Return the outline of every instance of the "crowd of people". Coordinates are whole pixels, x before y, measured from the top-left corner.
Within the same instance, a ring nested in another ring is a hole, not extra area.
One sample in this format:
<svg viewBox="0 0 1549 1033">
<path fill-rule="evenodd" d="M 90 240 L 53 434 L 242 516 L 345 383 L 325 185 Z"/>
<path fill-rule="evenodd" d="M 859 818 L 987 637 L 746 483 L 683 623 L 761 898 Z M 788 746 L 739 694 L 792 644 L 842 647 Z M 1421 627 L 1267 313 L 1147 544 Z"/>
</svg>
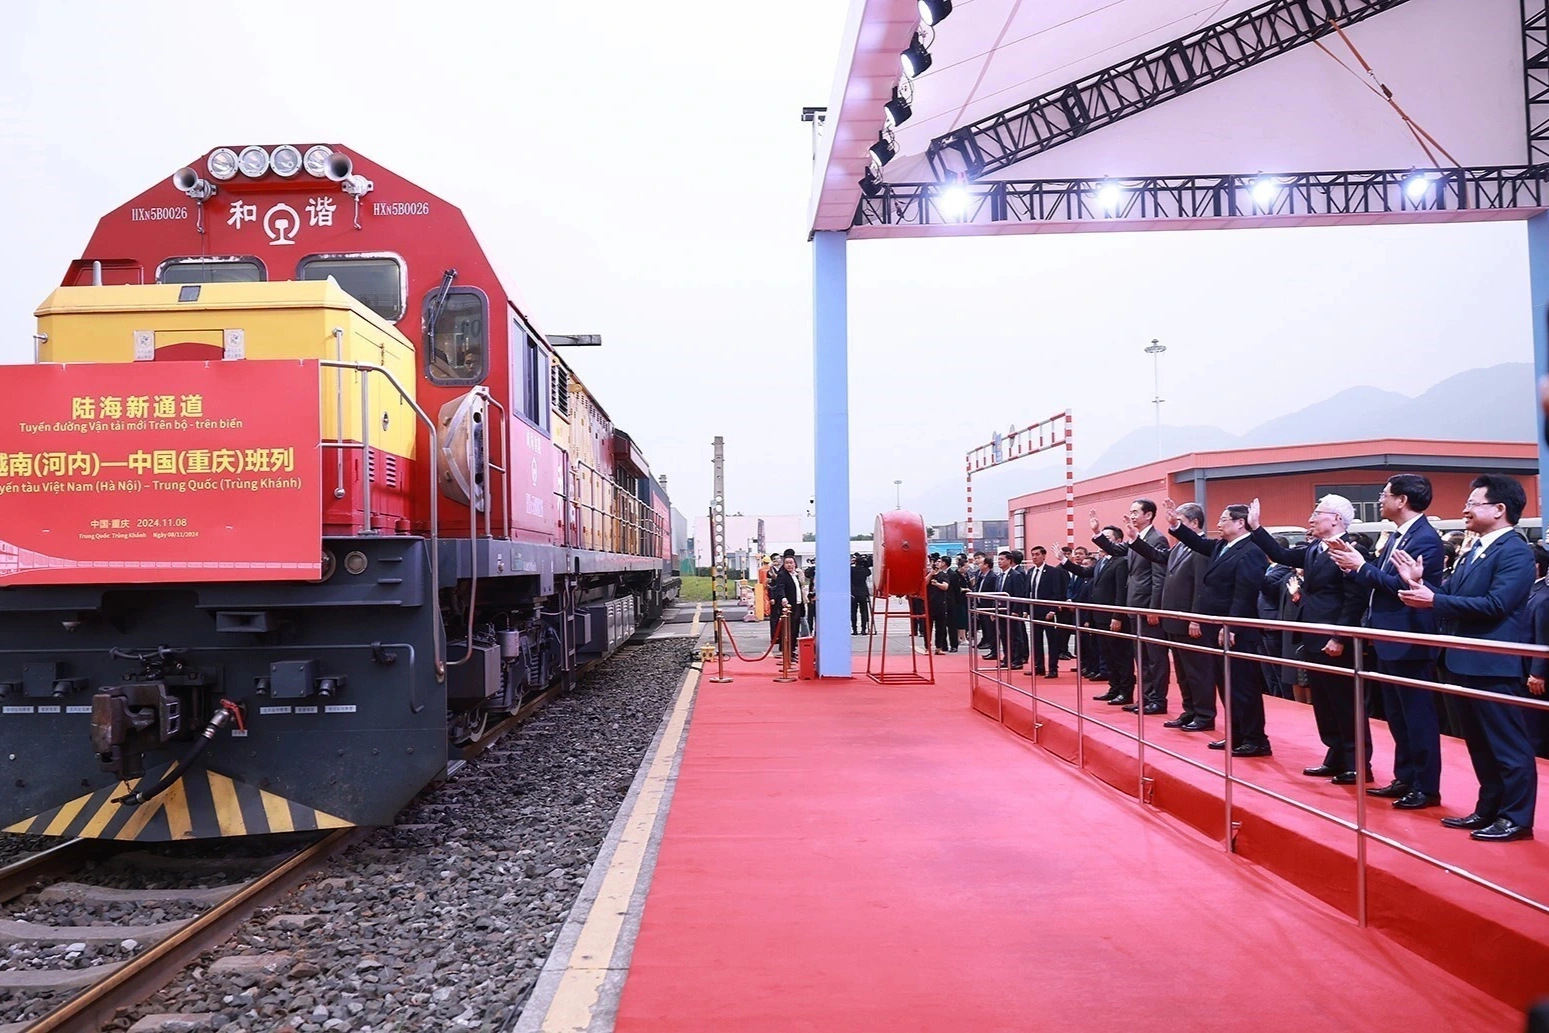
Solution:
<svg viewBox="0 0 1549 1033">
<path fill-rule="evenodd" d="M 1325 756 L 1303 774 L 1353 787 L 1363 772 L 1368 793 L 1406 811 L 1440 807 L 1441 733 L 1464 738 L 1480 792 L 1470 813 L 1440 819 L 1484 842 L 1531 838 L 1537 787 L 1535 754 L 1549 754 L 1549 714 L 1492 700 L 1492 696 L 1544 697 L 1549 661 L 1475 649 L 1378 640 L 1356 644 L 1327 625 L 1549 646 L 1549 553 L 1515 531 L 1527 500 L 1522 484 L 1510 477 L 1488 474 L 1475 478 L 1462 508 L 1466 533 L 1446 541 L 1423 515 L 1432 507 L 1432 485 L 1424 476 L 1403 473 L 1389 478 L 1379 499 L 1383 517 L 1397 528 L 1374 542 L 1350 532 L 1355 507 L 1339 494 L 1318 499 L 1300 539 L 1276 538 L 1261 525 L 1258 501 L 1226 506 L 1209 537 L 1200 505 L 1136 499 L 1118 522 L 1105 525 L 1091 514 L 1092 545 L 1002 550 L 994 557 L 935 558 L 926 593 L 939 650 L 955 651 L 967 630 L 966 592 L 1003 593 L 1002 617 L 980 613 L 977 646 L 1001 667 L 1057 679 L 1061 662 L 1080 657 L 1083 677 L 1108 683 L 1096 701 L 1149 715 L 1170 715 L 1164 726 L 1187 733 L 1216 733 L 1219 700 L 1231 693 L 1231 726 L 1209 746 L 1246 759 L 1272 756 L 1262 697 L 1277 694 L 1311 703 Z M 1367 729 L 1364 758 L 1356 753 L 1356 715 L 1386 718 L 1393 743 L 1391 780 L 1380 786 L 1372 776 L 1373 740 Z M 1485 695 L 1467 696 L 1373 680 L 1358 711 L 1349 672 L 1357 647 L 1363 650 L 1363 669 L 1398 678 L 1460 685 Z M 1275 634 L 1230 621 L 1265 618 L 1311 625 L 1307 629 Z M 1073 604 L 1123 607 L 1126 615 L 1081 610 Z M 1172 683 L 1177 682 L 1180 713 L 1170 716 Z M 1164 613 L 1197 614 L 1206 619 L 1188 620 Z"/>
</svg>

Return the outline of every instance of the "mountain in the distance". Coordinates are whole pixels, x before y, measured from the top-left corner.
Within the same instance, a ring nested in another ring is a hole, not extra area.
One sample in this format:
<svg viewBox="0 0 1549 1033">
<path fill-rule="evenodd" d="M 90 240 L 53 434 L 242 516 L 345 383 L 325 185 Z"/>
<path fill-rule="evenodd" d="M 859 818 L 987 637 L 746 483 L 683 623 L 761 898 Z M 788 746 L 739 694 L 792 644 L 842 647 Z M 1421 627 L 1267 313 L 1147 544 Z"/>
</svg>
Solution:
<svg viewBox="0 0 1549 1033">
<path fill-rule="evenodd" d="M 1393 437 L 1456 440 L 1531 441 L 1537 437 L 1535 380 L 1531 363 L 1509 363 L 1464 371 L 1440 382 L 1417 397 L 1367 386 L 1353 387 L 1289 415 L 1276 417 L 1237 436 L 1212 426 L 1162 427 L 1162 456 L 1170 456 L 1195 451 Z M 1152 462 L 1157 456 L 1156 429 L 1149 427 L 1126 434 L 1077 474 L 1086 478 Z"/>
</svg>

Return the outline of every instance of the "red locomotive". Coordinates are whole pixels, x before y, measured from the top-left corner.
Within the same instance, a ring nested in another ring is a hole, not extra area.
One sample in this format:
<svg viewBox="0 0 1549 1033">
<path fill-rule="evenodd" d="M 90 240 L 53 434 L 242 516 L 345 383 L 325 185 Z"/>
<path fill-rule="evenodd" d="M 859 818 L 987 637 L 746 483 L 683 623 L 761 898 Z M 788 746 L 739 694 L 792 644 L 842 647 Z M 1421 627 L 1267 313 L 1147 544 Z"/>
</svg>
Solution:
<svg viewBox="0 0 1549 1033">
<path fill-rule="evenodd" d="M 336 144 L 219 147 L 103 218 L 84 252 L 38 311 L 37 364 L 5 369 L 0 392 L 9 421 L 0 431 L 0 743 L 16 787 L 0 803 L 5 831 L 126 839 L 185 839 L 386 822 L 448 763 L 448 745 L 466 741 L 530 695 L 612 653 L 675 594 L 670 503 L 636 443 L 613 422 L 498 278 L 458 208 Z"/>
</svg>

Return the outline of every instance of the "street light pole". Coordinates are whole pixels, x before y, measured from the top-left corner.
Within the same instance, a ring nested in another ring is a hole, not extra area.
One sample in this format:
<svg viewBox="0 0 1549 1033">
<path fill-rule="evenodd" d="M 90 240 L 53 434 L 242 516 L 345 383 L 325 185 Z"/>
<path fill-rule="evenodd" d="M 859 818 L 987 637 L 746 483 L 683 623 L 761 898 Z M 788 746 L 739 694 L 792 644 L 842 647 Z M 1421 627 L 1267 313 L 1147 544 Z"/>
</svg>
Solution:
<svg viewBox="0 0 1549 1033">
<path fill-rule="evenodd" d="M 1160 460 L 1162 451 L 1161 440 L 1160 408 L 1163 401 L 1159 388 L 1159 356 L 1168 349 L 1156 339 L 1152 339 L 1150 345 L 1144 349 L 1146 353 L 1153 356 L 1153 364 L 1155 423 L 1156 459 Z"/>
<path fill-rule="evenodd" d="M 895 479 L 895 509 L 901 509 L 901 479 Z"/>
</svg>

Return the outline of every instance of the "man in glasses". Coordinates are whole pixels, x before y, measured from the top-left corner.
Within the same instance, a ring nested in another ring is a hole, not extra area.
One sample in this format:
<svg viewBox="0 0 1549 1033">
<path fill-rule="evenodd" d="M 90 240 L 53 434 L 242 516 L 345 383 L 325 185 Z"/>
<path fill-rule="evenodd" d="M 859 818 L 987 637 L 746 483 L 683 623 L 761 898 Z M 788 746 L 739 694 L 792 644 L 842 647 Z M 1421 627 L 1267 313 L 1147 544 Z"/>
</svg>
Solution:
<svg viewBox="0 0 1549 1033">
<path fill-rule="evenodd" d="M 1407 607 L 1398 594 L 1410 587 L 1394 566 L 1393 556 L 1401 551 L 1422 563 L 1421 580 L 1432 589 L 1439 584 L 1445 555 L 1441 538 L 1423 515 L 1434 497 L 1430 480 L 1418 474 L 1399 474 L 1390 478 L 1379 498 L 1382 516 L 1397 526 L 1375 559 L 1370 561 L 1350 544 L 1339 540 L 1328 542 L 1328 555 L 1369 594 L 1362 625 L 1377 630 L 1434 634 L 1437 624 L 1432 610 Z M 1439 805 L 1441 764 L 1439 723 L 1432 691 L 1382 683 L 1384 708 L 1395 744 L 1392 781 L 1385 787 L 1366 790 L 1370 795 L 1391 799 L 1397 809 L 1420 809 Z M 1379 673 L 1419 680 L 1431 680 L 1438 650 L 1433 647 L 1379 641 L 1372 643 Z"/>
<path fill-rule="evenodd" d="M 1303 546 L 1286 547 L 1261 527 L 1259 499 L 1249 503 L 1248 520 L 1252 539 L 1272 561 L 1303 571 L 1294 588 L 1300 605 L 1298 620 L 1311 624 L 1355 626 L 1366 608 L 1368 593 L 1344 573 L 1329 555 L 1330 541 L 1344 540 L 1354 516 L 1353 504 L 1343 496 L 1331 494 L 1319 499 L 1307 522 L 1309 541 Z M 1355 745 L 1355 711 L 1351 677 L 1310 669 L 1308 682 L 1318 733 L 1327 750 L 1321 765 L 1304 769 L 1304 776 L 1329 778 L 1334 784 L 1356 785 L 1358 772 Z M 1350 667 L 1353 648 L 1347 639 L 1304 630 L 1300 636 L 1306 659 L 1327 666 Z M 1367 735 L 1365 758 L 1360 761 L 1368 784 L 1371 780 L 1370 765 L 1371 745 Z"/>
<path fill-rule="evenodd" d="M 1420 612 L 1434 612 L 1443 635 L 1508 642 L 1531 642 L 1526 603 L 1536 574 L 1531 548 L 1514 530 L 1527 501 L 1522 484 L 1508 476 L 1488 474 L 1474 478 L 1464 509 L 1466 528 L 1477 537 L 1445 583 L 1435 589 L 1424 581 L 1424 562 L 1399 549 L 1394 556 L 1394 567 L 1409 585 L 1399 596 L 1405 605 Z M 1441 819 L 1446 827 L 1471 830 L 1474 840 L 1501 842 L 1532 838 L 1537 774 L 1526 709 L 1508 704 L 1448 695 L 1448 711 L 1461 727 L 1481 790 L 1474 811 L 1465 817 Z M 1525 694 L 1520 657 L 1447 647 L 1441 653 L 1447 678 L 1463 686 L 1506 697 Z"/>
</svg>

